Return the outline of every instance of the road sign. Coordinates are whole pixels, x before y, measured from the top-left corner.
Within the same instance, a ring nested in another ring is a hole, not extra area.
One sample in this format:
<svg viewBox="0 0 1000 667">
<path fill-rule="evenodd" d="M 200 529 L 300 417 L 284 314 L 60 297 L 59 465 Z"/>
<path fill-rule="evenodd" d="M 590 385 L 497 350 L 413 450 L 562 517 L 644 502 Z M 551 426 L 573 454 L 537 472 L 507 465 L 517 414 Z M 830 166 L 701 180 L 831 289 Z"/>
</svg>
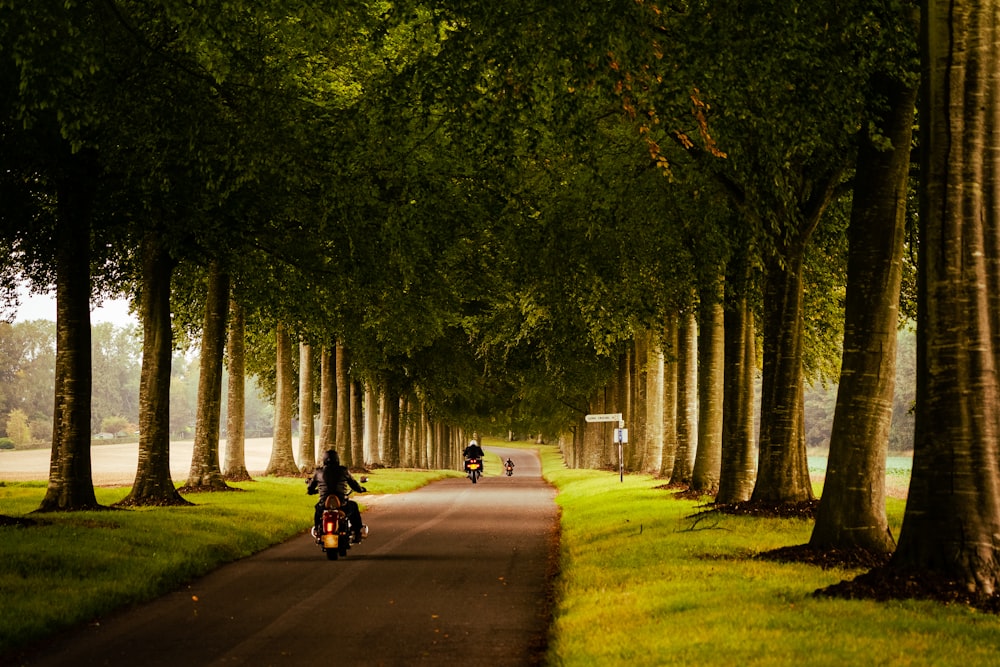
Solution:
<svg viewBox="0 0 1000 667">
<path fill-rule="evenodd" d="M 587 414 L 585 417 L 585 421 L 589 423 L 598 422 L 618 422 L 622 421 L 622 413 L 608 413 L 606 414 Z"/>
</svg>

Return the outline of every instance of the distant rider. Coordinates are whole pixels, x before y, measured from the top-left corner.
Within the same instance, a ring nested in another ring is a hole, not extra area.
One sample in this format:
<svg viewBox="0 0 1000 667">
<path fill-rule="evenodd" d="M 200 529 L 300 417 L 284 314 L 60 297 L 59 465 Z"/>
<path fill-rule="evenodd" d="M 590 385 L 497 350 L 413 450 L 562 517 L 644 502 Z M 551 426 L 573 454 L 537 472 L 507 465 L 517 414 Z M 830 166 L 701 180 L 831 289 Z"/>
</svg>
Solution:
<svg viewBox="0 0 1000 667">
<path fill-rule="evenodd" d="M 333 450 L 327 450 L 324 455 L 321 465 L 317 467 L 311 479 L 307 480 L 308 485 L 307 493 L 311 495 L 319 493 L 320 499 L 315 506 L 314 523 L 318 535 L 321 531 L 320 525 L 328 496 L 332 495 L 337 497 L 343 510 L 347 515 L 351 523 L 354 543 L 361 542 L 363 525 L 359 507 L 355 501 L 348 499 L 350 489 L 359 493 L 367 491 L 353 477 L 347 467 L 341 465 L 338 453 Z"/>
<path fill-rule="evenodd" d="M 505 463 L 505 468 L 512 471 L 515 465 L 513 461 L 509 458 L 508 458 Z"/>
<path fill-rule="evenodd" d="M 479 458 L 481 463 L 480 471 L 482 471 L 484 467 L 483 459 L 485 455 L 483 450 L 474 438 L 463 451 L 463 456 L 466 462 L 465 469 L 468 470 L 468 462 L 470 458 Z"/>
</svg>

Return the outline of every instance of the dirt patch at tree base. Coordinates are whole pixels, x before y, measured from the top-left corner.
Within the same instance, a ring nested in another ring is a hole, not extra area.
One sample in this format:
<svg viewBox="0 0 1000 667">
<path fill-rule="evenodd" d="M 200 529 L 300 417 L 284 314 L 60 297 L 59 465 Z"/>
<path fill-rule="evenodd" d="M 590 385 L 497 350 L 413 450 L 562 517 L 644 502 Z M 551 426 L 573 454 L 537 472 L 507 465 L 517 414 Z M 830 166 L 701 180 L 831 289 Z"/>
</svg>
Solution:
<svg viewBox="0 0 1000 667">
<path fill-rule="evenodd" d="M 817 566 L 823 569 L 843 568 L 848 569 L 871 569 L 886 566 L 892 554 L 875 552 L 861 548 L 846 549 L 836 548 L 818 548 L 806 544 L 794 546 L 784 547 L 757 554 L 756 559 L 786 563 L 802 563 Z"/>
<path fill-rule="evenodd" d="M 776 503 L 757 501 L 751 501 L 736 503 L 712 505 L 710 511 L 739 516 L 747 516 L 767 518 L 798 518 L 810 520 L 815 518 L 815 513 L 819 503 L 818 499 L 798 502 Z"/>
<path fill-rule="evenodd" d="M 926 571 L 909 571 L 886 567 L 878 567 L 849 581 L 844 581 L 814 592 L 814 596 L 848 599 L 869 599 L 880 601 L 910 599 L 933 600 L 946 605 L 961 604 L 989 613 L 996 614 L 1000 613 L 1000 595 L 984 596 L 969 592 L 960 582 Z"/>
</svg>

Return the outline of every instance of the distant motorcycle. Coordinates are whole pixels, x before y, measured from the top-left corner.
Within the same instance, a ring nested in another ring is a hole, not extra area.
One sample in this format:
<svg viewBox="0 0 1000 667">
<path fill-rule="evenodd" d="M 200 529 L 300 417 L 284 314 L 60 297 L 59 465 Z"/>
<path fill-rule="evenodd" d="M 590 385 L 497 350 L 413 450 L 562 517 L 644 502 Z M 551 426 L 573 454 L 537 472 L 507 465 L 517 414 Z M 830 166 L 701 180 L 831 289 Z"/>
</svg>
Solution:
<svg viewBox="0 0 1000 667">
<path fill-rule="evenodd" d="M 328 560 L 336 560 L 340 557 L 346 557 L 351 545 L 352 526 L 349 517 L 342 507 L 339 498 L 332 494 L 327 497 L 319 529 L 314 526 L 311 530 L 311 534 L 326 554 Z M 363 524 L 360 530 L 361 539 L 368 537 L 368 526 Z M 365 483 L 368 478 L 362 477 L 360 481 Z"/>
<path fill-rule="evenodd" d="M 508 460 L 505 464 L 505 474 L 509 477 L 513 475 L 514 463 Z"/>
<path fill-rule="evenodd" d="M 472 458 L 466 459 L 465 468 L 467 475 L 471 480 L 473 484 L 477 483 L 478 479 L 482 474 L 482 460 L 476 456 Z"/>
</svg>

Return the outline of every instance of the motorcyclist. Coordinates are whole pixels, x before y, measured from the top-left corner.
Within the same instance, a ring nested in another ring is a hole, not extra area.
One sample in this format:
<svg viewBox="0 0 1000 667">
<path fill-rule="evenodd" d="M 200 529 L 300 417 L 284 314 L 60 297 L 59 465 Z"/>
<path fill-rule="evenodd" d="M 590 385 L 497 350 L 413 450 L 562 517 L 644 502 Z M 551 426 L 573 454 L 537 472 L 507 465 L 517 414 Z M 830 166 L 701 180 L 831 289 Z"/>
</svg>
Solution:
<svg viewBox="0 0 1000 667">
<path fill-rule="evenodd" d="M 505 465 L 505 469 L 511 470 L 513 469 L 515 465 L 513 461 L 508 457 L 508 458 L 505 462 L 504 467 Z"/>
<path fill-rule="evenodd" d="M 353 477 L 347 467 L 341 465 L 338 453 L 334 449 L 325 452 L 320 466 L 316 468 L 312 477 L 308 481 L 307 494 L 319 494 L 320 498 L 315 507 L 314 524 L 319 535 L 322 516 L 329 496 L 336 496 L 342 509 L 347 515 L 352 527 L 353 542 L 360 542 L 362 538 L 363 524 L 358 504 L 348 498 L 351 490 L 359 493 L 367 491 Z"/>
<path fill-rule="evenodd" d="M 480 459 L 480 471 L 483 471 L 484 467 L 483 459 L 485 455 L 483 450 L 479 445 L 475 439 L 469 441 L 469 445 L 463 450 L 463 456 L 465 460 L 465 469 L 468 470 L 468 463 L 469 459 L 474 458 Z"/>
</svg>

